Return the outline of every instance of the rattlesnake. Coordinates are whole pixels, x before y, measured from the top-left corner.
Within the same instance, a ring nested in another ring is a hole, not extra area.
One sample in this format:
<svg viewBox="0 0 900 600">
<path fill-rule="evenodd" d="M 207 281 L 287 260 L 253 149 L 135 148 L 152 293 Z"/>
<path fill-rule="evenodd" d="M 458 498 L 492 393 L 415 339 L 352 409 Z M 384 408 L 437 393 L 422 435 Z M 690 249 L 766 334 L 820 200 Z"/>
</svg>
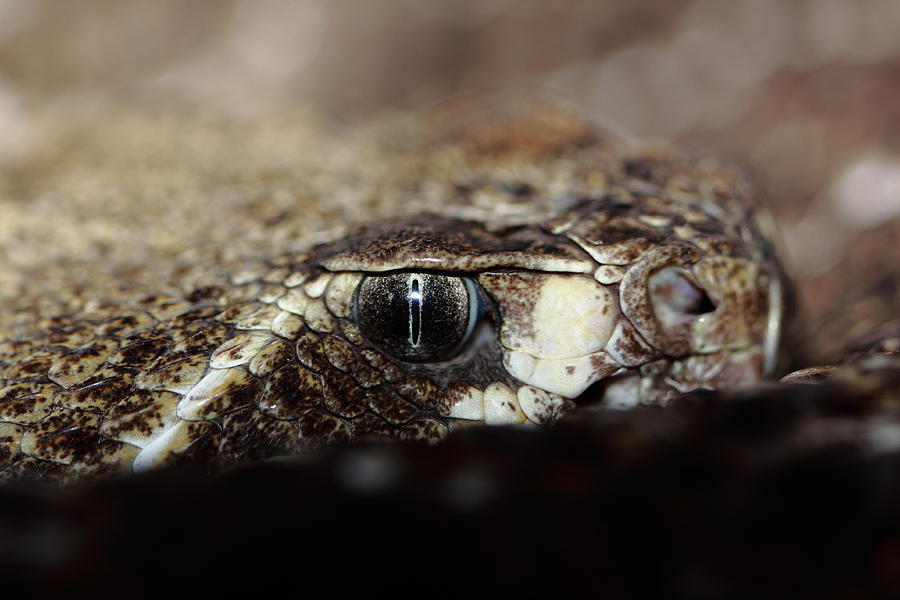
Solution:
<svg viewBox="0 0 900 600">
<path fill-rule="evenodd" d="M 548 425 L 576 406 L 586 389 L 595 404 L 621 408 L 665 402 L 696 388 L 732 388 L 750 384 L 776 372 L 786 302 L 785 281 L 774 250 L 772 225 L 742 173 L 711 159 L 693 157 L 661 145 L 637 146 L 620 142 L 576 118 L 541 107 L 540 111 L 464 122 L 443 115 L 382 147 L 394 169 L 364 182 L 376 221 L 292 239 L 283 252 L 230 259 L 233 269 L 186 253 L 157 294 L 140 285 L 97 286 L 98 290 L 55 291 L 34 304 L 18 299 L 0 334 L 0 472 L 5 479 L 76 480 L 188 462 L 210 468 L 355 439 L 395 439 L 438 442 L 457 429 L 478 423 Z M 271 221 L 271 232 L 290 231 L 305 215 L 289 210 Z M 312 199 L 327 206 L 328 196 Z"/>
</svg>

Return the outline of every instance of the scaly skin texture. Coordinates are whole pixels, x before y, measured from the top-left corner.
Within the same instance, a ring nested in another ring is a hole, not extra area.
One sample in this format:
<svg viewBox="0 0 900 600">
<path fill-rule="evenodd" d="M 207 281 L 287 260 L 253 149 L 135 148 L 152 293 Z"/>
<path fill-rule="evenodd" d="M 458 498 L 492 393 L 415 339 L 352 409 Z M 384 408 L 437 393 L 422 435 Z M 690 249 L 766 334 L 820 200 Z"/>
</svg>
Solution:
<svg viewBox="0 0 900 600">
<path fill-rule="evenodd" d="M 283 252 L 259 254 L 236 238 L 230 260 L 193 256 L 179 259 L 154 294 L 144 286 L 62 287 L 38 301 L 16 300 L 0 331 L 0 478 L 68 481 L 188 462 L 215 467 L 352 439 L 383 438 L 436 442 L 458 427 L 481 422 L 547 424 L 557 419 L 590 384 L 596 402 L 621 406 L 667 402 L 680 393 L 698 388 L 728 388 L 757 381 L 774 368 L 782 312 L 784 284 L 771 242 L 772 228 L 740 173 L 709 159 L 694 159 L 664 147 L 631 147 L 609 139 L 576 118 L 544 108 L 536 112 L 463 123 L 446 115 L 427 118 L 399 143 L 384 144 L 385 161 L 397 169 L 365 176 L 371 198 L 360 201 L 360 211 L 379 218 L 374 224 L 293 238 Z M 439 362 L 412 363 L 395 358 L 365 337 L 353 320 L 356 287 L 367 273 L 422 270 L 475 279 L 487 308 L 481 331 L 457 356 Z M 672 282 L 653 278 L 666 271 L 679 281 L 703 291 L 712 306 L 686 318 L 665 318 L 656 297 Z M 278 215 L 270 232 L 290 232 L 305 215 L 299 210 Z M 328 206 L 328 195 L 311 200 Z"/>
</svg>

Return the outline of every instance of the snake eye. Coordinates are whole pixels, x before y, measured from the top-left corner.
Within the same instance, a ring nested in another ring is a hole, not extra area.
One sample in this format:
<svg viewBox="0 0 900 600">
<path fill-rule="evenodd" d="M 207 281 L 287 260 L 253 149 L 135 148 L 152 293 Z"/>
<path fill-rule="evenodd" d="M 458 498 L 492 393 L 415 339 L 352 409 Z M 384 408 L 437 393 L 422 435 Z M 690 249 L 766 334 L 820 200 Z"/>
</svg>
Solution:
<svg viewBox="0 0 900 600">
<path fill-rule="evenodd" d="M 682 326 L 703 314 L 714 312 L 716 307 L 706 292 L 700 287 L 682 270 L 676 267 L 670 267 L 661 270 L 651 275 L 648 280 L 648 288 L 651 302 L 654 312 L 665 330 L 669 331 L 674 330 Z"/>
<path fill-rule="evenodd" d="M 468 278 L 426 273 L 404 273 L 369 275 L 362 281 L 357 289 L 354 307 L 354 318 L 359 329 L 369 341 L 399 359 L 418 362 L 447 360 L 455 355 L 474 330 L 479 314 L 479 301 L 474 282 Z"/>
</svg>

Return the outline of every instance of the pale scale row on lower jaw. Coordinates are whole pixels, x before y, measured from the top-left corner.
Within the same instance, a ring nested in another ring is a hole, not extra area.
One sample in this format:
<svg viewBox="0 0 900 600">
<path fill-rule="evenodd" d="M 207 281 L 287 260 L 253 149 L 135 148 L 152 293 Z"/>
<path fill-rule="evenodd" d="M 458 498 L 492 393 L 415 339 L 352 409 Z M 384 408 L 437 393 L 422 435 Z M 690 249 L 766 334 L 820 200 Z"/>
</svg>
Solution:
<svg viewBox="0 0 900 600">
<path fill-rule="evenodd" d="M 210 420 L 221 417 L 230 407 L 230 401 L 234 399 L 236 387 L 251 385 L 244 368 L 233 367 L 224 369 L 213 369 L 178 402 L 175 411 L 176 418 L 163 423 L 155 436 L 139 440 L 132 439 L 131 443 L 139 448 L 132 463 L 132 471 L 142 472 L 163 466 L 171 455 L 186 451 L 197 438 L 197 429 L 211 424 Z M 572 406 L 571 401 L 533 386 L 520 386 L 515 391 L 502 382 L 493 382 L 483 390 L 463 384 L 456 389 L 456 399 L 449 407 L 448 417 L 463 421 L 482 422 L 487 425 L 544 425 L 555 421 Z"/>
<path fill-rule="evenodd" d="M 131 439 L 130 443 L 140 448 L 131 468 L 136 471 L 148 470 L 164 464 L 169 455 L 185 451 L 195 438 L 192 434 L 197 425 L 220 417 L 228 412 L 235 398 L 240 397 L 242 387 L 248 395 L 254 394 L 253 381 L 241 365 L 218 369 L 212 369 L 174 406 L 176 418 L 160 422 L 156 435 L 140 439 Z M 520 386 L 515 391 L 502 382 L 493 382 L 482 390 L 466 384 L 458 384 L 453 388 L 454 400 L 450 403 L 447 416 L 453 419 L 482 422 L 488 425 L 543 425 L 553 422 L 572 406 L 571 402 L 560 396 L 532 386 Z"/>
<path fill-rule="evenodd" d="M 483 391 L 469 384 L 457 384 L 452 387 L 448 414 L 450 418 L 472 421 L 482 421 L 487 424 L 518 424 L 529 423 L 541 425 L 554 421 L 572 404 L 560 396 L 532 386 L 520 386 L 514 391 L 506 385 L 500 382 L 490 383 Z"/>
</svg>

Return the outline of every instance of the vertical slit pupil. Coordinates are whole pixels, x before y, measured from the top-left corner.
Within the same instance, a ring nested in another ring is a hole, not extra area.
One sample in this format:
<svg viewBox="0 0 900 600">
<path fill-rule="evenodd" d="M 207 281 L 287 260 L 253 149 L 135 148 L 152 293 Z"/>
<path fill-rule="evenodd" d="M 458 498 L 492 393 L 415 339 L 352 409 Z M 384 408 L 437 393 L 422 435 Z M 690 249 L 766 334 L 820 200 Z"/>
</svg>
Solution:
<svg viewBox="0 0 900 600">
<path fill-rule="evenodd" d="M 421 296 L 419 282 L 418 278 L 413 277 L 411 281 L 410 304 L 410 337 L 411 345 L 416 346 L 419 344 L 421 333 Z"/>
</svg>

